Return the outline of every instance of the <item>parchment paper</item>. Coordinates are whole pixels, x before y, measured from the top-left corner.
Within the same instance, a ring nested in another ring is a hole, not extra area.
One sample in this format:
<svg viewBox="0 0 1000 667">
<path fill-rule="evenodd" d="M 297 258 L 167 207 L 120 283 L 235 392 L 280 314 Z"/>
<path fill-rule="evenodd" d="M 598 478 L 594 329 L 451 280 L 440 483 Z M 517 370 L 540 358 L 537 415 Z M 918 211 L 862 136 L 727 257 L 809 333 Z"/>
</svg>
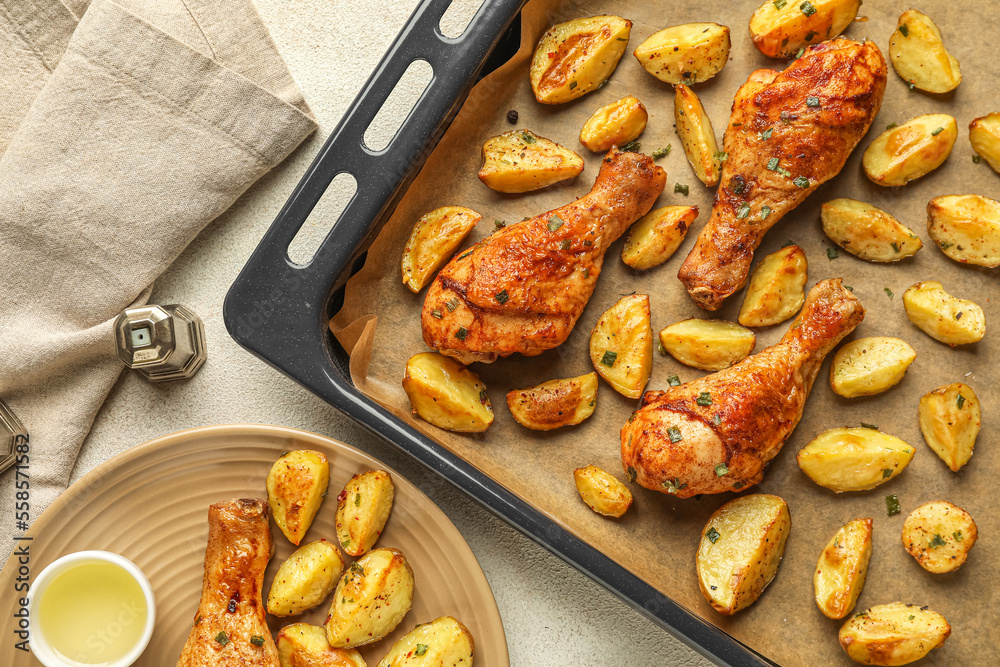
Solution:
<svg viewBox="0 0 1000 667">
<path fill-rule="evenodd" d="M 729 619 L 714 612 L 699 592 L 693 563 L 701 531 L 710 514 L 733 494 L 682 500 L 633 486 L 634 504 L 620 521 L 601 517 L 583 505 L 573 483 L 572 469 L 593 463 L 623 478 L 618 431 L 638 402 L 623 398 L 602 380 L 595 415 L 581 425 L 541 434 L 523 428 L 509 415 L 504 398 L 508 390 L 592 371 L 586 343 L 597 318 L 621 296 L 634 290 L 651 295 L 653 332 L 689 316 L 735 320 L 744 294 L 737 294 L 715 315 L 698 310 L 675 276 L 710 211 L 713 193 L 694 178 L 673 128 L 672 88 L 644 72 L 630 52 L 655 30 L 680 23 L 711 20 L 731 27 L 733 46 L 729 62 L 718 76 L 695 87 L 721 139 L 735 91 L 755 68 L 783 69 L 786 63 L 764 57 L 752 47 L 746 26 L 757 3 L 700 0 L 666 3 L 533 1 L 524 9 L 522 47 L 515 58 L 479 84 L 370 249 L 365 266 L 348 284 L 345 305 L 330 324 L 352 356 L 353 378 L 363 392 L 493 478 L 684 606 L 782 665 L 853 665 L 838 646 L 837 633 L 843 622 L 826 619 L 814 604 L 813 569 L 824 546 L 840 526 L 857 516 L 874 518 L 874 546 L 867 582 L 856 609 L 899 600 L 933 607 L 952 623 L 951 639 L 922 662 L 929 665 L 985 665 L 1000 661 L 995 632 L 1000 590 L 992 576 L 1000 566 L 1000 519 L 994 509 L 1000 458 L 996 450 L 997 366 L 1000 356 L 996 271 L 956 264 L 931 243 L 926 230 L 926 202 L 936 195 L 974 193 L 1000 199 L 1000 179 L 984 162 L 974 165 L 966 127 L 971 119 L 1000 109 L 995 43 L 1000 40 L 1000 20 L 985 2 L 923 2 L 919 8 L 936 20 L 952 53 L 961 61 L 964 80 L 954 93 L 936 96 L 910 90 L 891 68 L 883 109 L 842 172 L 770 231 L 756 259 L 792 240 L 805 249 L 809 262 L 809 286 L 824 278 L 843 277 L 867 308 L 867 318 L 851 338 L 879 335 L 901 336 L 918 354 L 904 381 L 884 394 L 868 398 L 840 399 L 829 387 L 829 360 L 823 367 L 800 424 L 755 491 L 780 494 L 789 504 L 793 525 L 779 573 L 757 603 Z M 672 153 L 658 162 L 668 170 L 668 187 L 657 204 L 698 204 L 702 213 L 679 251 L 667 263 L 644 273 L 631 270 L 620 261 L 621 240 L 611 247 L 597 289 L 568 342 L 536 358 L 515 357 L 473 367 L 487 385 L 497 418 L 486 434 L 459 436 L 410 418 L 409 404 L 400 384 L 407 357 L 424 350 L 418 314 L 425 294 L 413 295 L 401 284 L 399 261 L 406 238 L 418 216 L 441 205 L 467 205 L 485 216 L 468 240 L 467 246 L 493 232 L 495 219 L 514 222 L 568 202 L 589 191 L 602 156 L 591 154 L 577 142 L 580 128 L 594 109 L 632 93 L 645 104 L 651 117 L 640 142 L 646 154 L 671 143 Z M 614 13 L 634 21 L 628 51 L 605 87 L 571 103 L 551 108 L 536 103 L 529 88 L 528 65 L 536 41 L 549 25 L 577 16 Z M 837 495 L 814 484 L 796 467 L 795 453 L 824 429 L 859 424 L 863 420 L 914 445 L 917 453 L 905 473 L 872 491 Z M 577 151 L 586 158 L 586 171 L 573 181 L 524 195 L 502 195 L 489 190 L 476 178 L 483 140 L 514 127 L 527 128 Z M 860 168 L 862 150 L 891 122 L 901 123 L 920 113 L 949 113 L 958 119 L 959 139 L 942 168 L 904 187 L 889 189 L 870 184 Z M 921 236 L 926 246 L 912 259 L 891 265 L 869 264 L 845 253 L 829 260 L 819 218 L 820 203 L 845 195 L 885 209 Z M 966 564 L 954 574 L 926 573 L 902 548 L 900 533 L 904 519 L 918 504 L 944 498 L 966 508 L 977 522 L 980 537 Z M 918 427 L 917 406 L 922 394 L 955 380 L 971 384 L 983 403 L 983 429 L 971 463 L 953 474 L 924 443 Z M 939 279 L 950 293 L 977 301 L 986 310 L 987 336 L 979 343 L 952 349 L 929 338 L 907 321 L 901 295 L 911 284 L 926 279 Z M 852 24 L 845 35 L 875 40 L 888 60 L 888 42 L 903 4 L 869 2 L 859 12 L 870 20 Z M 656 354 L 648 389 L 664 388 L 673 373 L 686 382 L 704 374 Z M 788 324 L 757 330 L 757 350 L 777 341 Z M 888 517 L 885 495 L 898 494 L 903 513 Z M 675 181 L 691 186 L 689 197 L 672 193 Z M 509 108 L 521 115 L 516 126 L 505 121 Z"/>
</svg>

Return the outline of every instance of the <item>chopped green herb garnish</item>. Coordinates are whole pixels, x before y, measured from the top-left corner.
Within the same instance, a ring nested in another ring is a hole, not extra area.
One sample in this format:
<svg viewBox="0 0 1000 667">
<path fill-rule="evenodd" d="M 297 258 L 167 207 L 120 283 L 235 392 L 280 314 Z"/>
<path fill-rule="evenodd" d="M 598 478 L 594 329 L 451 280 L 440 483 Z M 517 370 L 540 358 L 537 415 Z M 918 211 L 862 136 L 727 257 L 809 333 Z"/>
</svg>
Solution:
<svg viewBox="0 0 1000 667">
<path fill-rule="evenodd" d="M 807 106 L 815 108 L 820 106 L 820 103 L 818 97 L 812 96 L 807 96 L 806 101 Z"/>
<path fill-rule="evenodd" d="M 890 244 L 894 251 L 894 252 L 899 253 L 900 249 L 897 243 L 893 242 Z"/>
<path fill-rule="evenodd" d="M 800 188 L 804 189 L 810 187 L 810 182 L 809 178 L 800 175 L 793 180 L 793 183 Z"/>
<path fill-rule="evenodd" d="M 853 290 L 855 289 L 851 286 L 844 286 L 844 288 L 851 292 L 855 291 Z"/>
<path fill-rule="evenodd" d="M 958 409 L 962 409 L 966 400 L 964 396 L 961 394 L 959 394 L 956 399 L 956 402 Z"/>
<path fill-rule="evenodd" d="M 257 647 L 261 647 L 264 645 L 265 641 L 264 637 L 259 635 L 255 635 L 250 638 L 251 644 Z"/>
<path fill-rule="evenodd" d="M 829 260 L 836 259 L 839 255 L 839 249 L 835 246 L 831 246 L 826 249 L 826 253 Z"/>
<path fill-rule="evenodd" d="M 777 170 L 778 167 L 781 160 L 777 157 L 773 157 L 768 160 L 766 167 L 767 169 L 773 171 Z"/>
<path fill-rule="evenodd" d="M 667 353 L 667 351 L 662 342 L 658 343 L 658 351 L 660 354 L 665 356 Z"/>
<path fill-rule="evenodd" d="M 956 530 L 958 531 L 953 532 L 953 537 L 956 541 L 961 542 L 964 538 L 961 530 Z"/>
<path fill-rule="evenodd" d="M 911 621 L 915 619 L 915 615 L 909 615 L 908 618 L 908 620 L 912 620 Z"/>
<path fill-rule="evenodd" d="M 678 376 L 676 374 L 668 377 L 667 379 L 669 386 L 679 386 L 682 384 Z"/>
<path fill-rule="evenodd" d="M 908 30 L 908 25 L 904 23 L 898 27 L 899 32 L 905 37 L 908 37 L 909 29 Z"/>
<path fill-rule="evenodd" d="M 867 611 L 861 611 L 863 612 L 856 613 L 854 617 L 854 618 L 867 617 Z"/>
<path fill-rule="evenodd" d="M 712 417 L 712 423 L 716 426 L 717 426 L 721 425 L 722 421 L 721 415 L 717 413 Z"/>
<path fill-rule="evenodd" d="M 474 248 L 472 248 L 467 251 L 460 256 L 459 256 L 458 260 L 460 260 L 464 259 L 469 256 L 473 253 Z"/>
<path fill-rule="evenodd" d="M 954 245 L 953 243 L 941 241 L 943 242 L 938 243 L 942 250 L 948 249 Z"/>
<path fill-rule="evenodd" d="M 361 495 L 360 493 L 356 493 L 354 501 L 354 503 L 356 507 L 360 507 Z"/>
<path fill-rule="evenodd" d="M 764 220 L 771 214 L 772 210 L 768 205 L 764 205 L 760 212 L 760 219 Z"/>
<path fill-rule="evenodd" d="M 878 425 L 876 425 L 868 423 L 862 421 L 861 423 L 861 427 L 868 429 L 874 430 L 878 430 L 879 429 Z"/>
<path fill-rule="evenodd" d="M 886 288 L 883 288 L 885 293 L 890 299 L 894 298 L 894 294 L 888 287 L 884 287 Z"/>
<path fill-rule="evenodd" d="M 720 536 L 718 532 L 714 527 L 710 527 L 708 531 L 705 533 L 705 537 L 709 539 L 712 544 L 716 543 Z"/>
<path fill-rule="evenodd" d="M 444 304 L 449 312 L 454 312 L 454 310 L 458 308 L 459 304 L 459 300 L 457 298 L 453 298 Z"/>
<path fill-rule="evenodd" d="M 521 135 L 522 141 L 526 144 L 532 144 L 536 143 L 535 137 L 530 133 L 526 131 L 522 131 Z"/>
<path fill-rule="evenodd" d="M 742 488 L 746 485 L 744 481 L 739 481 L 735 483 L 734 483 L 732 487 L 733 489 L 737 490 Z"/>
<path fill-rule="evenodd" d="M 713 155 L 713 159 L 721 162 L 727 160 L 729 155 L 727 152 L 721 151 L 716 151 Z"/>
<path fill-rule="evenodd" d="M 428 644 L 422 644 L 418 643 L 414 651 L 415 655 L 419 656 L 423 656 L 427 652 L 428 648 Z"/>
<path fill-rule="evenodd" d="M 936 549 L 942 546 L 946 545 L 946 542 L 939 534 L 935 533 L 932 538 L 929 542 L 929 548 Z"/>
<path fill-rule="evenodd" d="M 785 111 L 781 111 L 779 115 L 780 121 L 784 124 L 789 124 L 791 120 L 791 116 Z"/>
<path fill-rule="evenodd" d="M 499 230 L 505 228 L 506 224 L 505 221 L 500 220 L 496 218 L 494 222 L 495 226 L 495 230 Z"/>
<path fill-rule="evenodd" d="M 798 7 L 806 17 L 816 14 L 816 8 L 807 0 Z"/>
<path fill-rule="evenodd" d="M 729 187 L 732 192 L 737 195 L 743 194 L 745 187 L 745 182 L 743 176 L 735 176 L 730 182 Z"/>
<path fill-rule="evenodd" d="M 819 34 L 814 31 L 810 31 L 806 36 L 805 39 L 807 42 L 812 40 L 815 37 Z"/>
<path fill-rule="evenodd" d="M 227 645 L 230 641 L 225 631 L 220 631 L 215 638 L 215 641 L 219 644 L 223 646 Z"/>
<path fill-rule="evenodd" d="M 468 334 L 468 330 L 463 326 L 455 332 L 455 337 L 460 340 L 465 340 Z"/>
<path fill-rule="evenodd" d="M 760 136 L 762 140 L 769 140 L 771 137 L 773 133 L 773 128 L 768 128 L 762 132 Z"/>
<path fill-rule="evenodd" d="M 571 90 L 575 89 L 578 85 L 577 80 L 576 82 L 575 80 L 570 82 L 568 88 Z"/>
<path fill-rule="evenodd" d="M 620 148 L 620 151 L 625 152 L 639 152 L 641 147 L 641 143 L 637 140 L 632 140 Z"/>
<path fill-rule="evenodd" d="M 605 351 L 601 359 L 601 364 L 611 367 L 615 364 L 617 357 L 617 353 L 612 351 Z"/>
<path fill-rule="evenodd" d="M 667 433 L 668 431 L 668 436 L 671 443 L 675 443 L 681 441 L 683 437 L 680 431 L 677 427 L 669 427 Z"/>
<path fill-rule="evenodd" d="M 900 513 L 901 511 L 900 504 L 897 495 L 887 495 L 885 499 L 887 511 L 887 515 L 892 516 Z"/>
<path fill-rule="evenodd" d="M 915 89 L 915 82 L 912 81 L 908 83 L 908 88 L 911 92 L 912 91 Z"/>
<path fill-rule="evenodd" d="M 431 316 L 437 319 L 441 319 L 443 318 L 443 314 L 441 310 L 439 309 L 432 309 L 431 314 Z"/>
<path fill-rule="evenodd" d="M 590 274 L 589 269 L 590 268 L 587 268 L 583 269 L 583 276 L 585 279 L 589 279 Z"/>
<path fill-rule="evenodd" d="M 787 0 L 773 0 L 773 4 L 775 8 L 779 10 L 783 8 L 787 5 Z"/>
<path fill-rule="evenodd" d="M 804 55 L 805 50 L 804 48 L 800 48 L 796 54 L 795 57 L 796 60 L 800 58 Z"/>
<path fill-rule="evenodd" d="M 891 468 L 887 468 L 883 470 L 883 479 L 886 479 L 892 476 L 892 474 L 893 470 Z"/>
<path fill-rule="evenodd" d="M 977 164 L 980 162 L 981 158 L 981 156 L 977 154 L 972 156 L 972 161 Z"/>
<path fill-rule="evenodd" d="M 938 127 L 931 132 L 931 136 L 935 136 L 943 132 L 943 127 Z"/>
<path fill-rule="evenodd" d="M 505 304 L 509 300 L 509 296 L 505 288 L 499 292 L 495 294 L 495 298 L 498 303 Z"/>
<path fill-rule="evenodd" d="M 557 214 L 553 214 L 549 219 L 547 226 L 550 232 L 554 232 L 563 226 L 564 222 Z"/>
<path fill-rule="evenodd" d="M 560 245 L 560 249 L 563 250 L 569 250 L 571 246 L 571 240 L 567 238 L 568 239 L 563 239 Z"/>
<path fill-rule="evenodd" d="M 665 488 L 668 493 L 675 494 L 679 492 L 679 490 L 686 488 L 687 484 L 685 483 L 680 483 L 679 478 L 675 478 L 672 480 L 668 480 L 662 483 L 663 488 Z"/>
<path fill-rule="evenodd" d="M 727 465 L 723 462 L 716 465 L 715 470 L 717 477 L 721 477 L 728 474 L 729 470 Z"/>
<path fill-rule="evenodd" d="M 697 405 L 702 406 L 709 406 L 713 404 L 710 392 L 701 392 L 696 400 Z"/>
<path fill-rule="evenodd" d="M 668 145 L 660 149 L 655 150 L 652 152 L 652 156 L 655 160 L 666 156 L 670 154 L 671 149 L 671 145 L 669 143 Z"/>
<path fill-rule="evenodd" d="M 674 192 L 682 194 L 686 196 L 689 194 L 689 186 L 678 183 L 675 183 Z"/>
<path fill-rule="evenodd" d="M 893 129 L 897 127 L 898 127 L 898 123 L 892 122 L 885 127 L 886 131 Z"/>
<path fill-rule="evenodd" d="M 636 481 L 637 473 L 636 469 L 629 465 L 626 471 L 628 480 L 633 483 Z"/>
<path fill-rule="evenodd" d="M 738 209 L 736 215 L 737 219 L 743 219 L 747 218 L 750 212 L 750 208 L 749 204 L 744 202 Z"/>
</svg>

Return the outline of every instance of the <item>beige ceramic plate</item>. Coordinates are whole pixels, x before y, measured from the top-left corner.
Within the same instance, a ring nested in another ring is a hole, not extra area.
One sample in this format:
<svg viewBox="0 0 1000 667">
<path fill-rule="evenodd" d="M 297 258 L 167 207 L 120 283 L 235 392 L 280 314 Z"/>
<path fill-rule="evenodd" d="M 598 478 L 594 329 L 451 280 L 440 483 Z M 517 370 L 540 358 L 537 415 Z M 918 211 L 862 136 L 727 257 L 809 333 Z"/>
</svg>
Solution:
<svg viewBox="0 0 1000 667">
<path fill-rule="evenodd" d="M 31 527 L 31 572 L 36 573 L 62 554 L 87 549 L 101 549 L 123 554 L 143 570 L 151 582 L 157 601 L 157 618 L 152 640 L 137 666 L 168 667 L 174 664 L 188 635 L 201 592 L 209 504 L 240 497 L 266 497 L 265 479 L 270 467 L 284 450 L 315 449 L 330 458 L 330 494 L 302 543 L 323 537 L 333 540 L 336 496 L 354 473 L 384 467 L 374 459 L 342 443 L 318 435 L 283 427 L 255 425 L 201 427 L 164 436 L 132 449 L 100 465 L 63 493 Z M 414 571 L 416 585 L 412 609 L 392 635 L 360 651 L 373 667 L 397 640 L 417 624 L 448 614 L 466 624 L 475 639 L 476 667 L 501 667 L 509 664 L 505 635 L 495 600 L 476 558 L 454 525 L 422 492 L 391 469 L 395 487 L 395 501 L 390 520 L 377 545 L 398 548 L 406 555 Z M 275 550 L 264 585 L 265 598 L 276 569 L 295 547 L 272 525 Z M 0 642 L 0 665 L 38 665 L 37 661 L 14 648 L 14 641 Z M 269 618 L 272 631 L 297 620 L 322 624 L 328 612 L 328 602 L 308 613 L 287 619 Z M 0 574 L 0 590 L 13 591 L 17 564 L 9 561 Z"/>
</svg>

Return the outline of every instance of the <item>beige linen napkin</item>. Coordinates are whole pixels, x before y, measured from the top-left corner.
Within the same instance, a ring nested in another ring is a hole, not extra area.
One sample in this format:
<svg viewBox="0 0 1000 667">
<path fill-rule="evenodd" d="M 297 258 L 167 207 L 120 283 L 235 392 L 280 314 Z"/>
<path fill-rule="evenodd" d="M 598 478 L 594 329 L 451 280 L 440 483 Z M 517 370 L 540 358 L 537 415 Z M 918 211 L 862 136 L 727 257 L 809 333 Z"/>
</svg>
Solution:
<svg viewBox="0 0 1000 667">
<path fill-rule="evenodd" d="M 30 430 L 31 515 L 33 519 L 65 488 L 81 444 L 122 367 L 115 355 L 111 323 L 121 310 L 148 297 L 150 285 L 205 225 L 225 211 L 250 185 L 287 156 L 316 127 L 307 105 L 249 0 L 0 0 L 0 287 L 0 395 Z M 13 520 L 14 476 L 8 471 L 0 481 L 0 537 L 24 532 Z"/>
</svg>

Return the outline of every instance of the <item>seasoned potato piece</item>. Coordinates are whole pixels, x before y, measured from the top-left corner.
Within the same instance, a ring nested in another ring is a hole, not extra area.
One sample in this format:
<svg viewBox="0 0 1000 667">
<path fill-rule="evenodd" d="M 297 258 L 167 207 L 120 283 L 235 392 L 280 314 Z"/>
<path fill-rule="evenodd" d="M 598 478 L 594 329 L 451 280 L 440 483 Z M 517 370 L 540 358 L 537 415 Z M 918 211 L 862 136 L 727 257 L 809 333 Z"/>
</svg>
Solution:
<svg viewBox="0 0 1000 667">
<path fill-rule="evenodd" d="M 978 195 L 948 195 L 932 198 L 927 206 L 928 220 L 928 231 L 932 239 L 947 256 L 955 261 L 994 268 L 1000 265 L 1000 202 Z"/>
<path fill-rule="evenodd" d="M 899 438 L 871 428 L 835 428 L 824 431 L 799 451 L 796 458 L 800 469 L 817 484 L 836 492 L 869 490 L 893 478 L 902 472 L 912 460 L 914 448 Z"/>
<path fill-rule="evenodd" d="M 329 643 L 336 648 L 351 648 L 371 643 L 389 634 L 399 623 L 411 607 L 414 587 L 413 572 L 404 555 L 396 549 L 379 548 L 368 552 L 347 569 L 336 588 L 333 601 L 325 626 Z"/>
<path fill-rule="evenodd" d="M 944 46 L 941 33 L 933 21 L 926 15 L 914 9 L 906 10 L 899 18 L 897 28 L 890 39 L 889 50 L 889 59 L 898 75 L 911 86 L 933 93 L 943 93 L 953 90 L 960 84 L 962 77 L 958 60 L 952 56 Z"/>
<path fill-rule="evenodd" d="M 625 264 L 635 269 L 645 270 L 661 264 L 671 257 L 683 241 L 691 225 L 698 215 L 698 206 L 666 206 L 649 212 L 632 226 L 622 250 L 622 259 Z"/>
<path fill-rule="evenodd" d="M 366 662 L 358 651 L 351 649 L 334 648 L 329 645 L 324 627 L 301 623 L 295 623 L 282 628 L 277 637 L 278 655 L 281 667 L 366 667 Z"/>
<path fill-rule="evenodd" d="M 814 577 L 814 586 L 816 603 L 823 614 L 829 618 L 836 619 L 844 618 L 854 607 L 864 585 L 872 550 L 872 518 L 858 518 L 841 527 L 826 546 L 819 559 Z"/>
<path fill-rule="evenodd" d="M 337 538 L 346 553 L 355 557 L 360 556 L 372 548 L 383 530 L 388 519 L 394 499 L 394 487 L 390 473 L 379 470 L 366 472 L 354 475 L 339 495 L 336 516 L 336 526 Z"/>
<path fill-rule="evenodd" d="M 680 84 L 675 87 L 675 119 L 676 129 L 688 160 L 698 179 L 706 185 L 712 187 L 718 184 L 723 154 L 719 152 L 712 124 L 697 95 L 686 85 Z"/>
<path fill-rule="evenodd" d="M 939 500 L 926 503 L 917 508 L 907 517 L 902 530 L 902 540 L 904 548 L 925 570 L 935 573 L 953 572 L 964 564 L 970 551 L 977 541 L 978 533 L 976 524 L 970 515 L 963 509 L 947 501 Z"/>
<path fill-rule="evenodd" d="M 627 295 L 602 314 L 591 335 L 589 346 L 591 360 L 596 370 L 616 391 L 629 398 L 639 398 L 651 374 L 653 337 L 650 325 L 649 295 Z"/>
<path fill-rule="evenodd" d="M 958 298 L 947 293 L 939 281 L 923 281 L 910 287 L 903 295 L 904 306 L 908 317 L 912 323 L 934 339 L 952 346 L 977 342 L 985 335 L 986 324 L 983 309 L 972 301 Z"/>
<path fill-rule="evenodd" d="M 408 360 L 402 385 L 411 403 L 414 414 L 431 424 L 447 430 L 462 432 L 484 432 L 494 420 L 493 410 L 484 386 L 476 374 L 454 360 L 439 354 L 429 352 L 416 354 Z"/>
<path fill-rule="evenodd" d="M 536 49 L 530 68 L 530 80 L 536 99 L 542 104 L 559 104 L 578 98 L 600 86 L 613 72 L 626 49 L 632 22 L 617 16 L 601 15 L 572 20 L 552 26 L 542 37 Z"/>
<path fill-rule="evenodd" d="M 775 0 L 767 0 L 752 15 L 749 28 L 753 43 L 764 55 L 776 58 L 787 58 L 796 54 L 800 49 L 835 37 L 843 32 L 854 20 L 861 5 L 861 0 Z"/>
<path fill-rule="evenodd" d="M 731 615 L 753 603 L 773 579 L 780 563 L 791 524 L 787 505 L 780 497 L 768 494 L 751 494 L 738 497 L 719 508 L 710 518 L 703 531 L 696 559 L 696 567 L 701 591 L 715 610 L 725 615 Z"/>
<path fill-rule="evenodd" d="M 636 48 L 633 54 L 643 68 L 659 80 L 676 85 L 680 83 L 691 84 L 708 80 L 720 71 L 727 63 L 731 44 L 729 28 L 715 23 L 690 23 L 666 28 L 653 34 Z"/>
<path fill-rule="evenodd" d="M 404 249 L 401 266 L 403 283 L 413 292 L 417 293 L 430 281 L 434 274 L 454 252 L 462 241 L 482 218 L 476 211 L 460 206 L 446 206 L 434 210 L 421 217 L 415 225 Z"/>
<path fill-rule="evenodd" d="M 838 350 L 831 365 L 830 384 L 835 393 L 848 398 L 878 394 L 887 390 L 902 380 L 908 368 L 916 356 L 916 352 L 902 339 L 890 337 L 868 337 L 851 341 Z"/>
<path fill-rule="evenodd" d="M 267 612 L 277 616 L 287 616 L 299 614 L 320 604 L 334 588 L 344 568 L 344 560 L 336 546 L 322 539 L 302 546 L 295 551 L 282 563 L 273 580 L 267 600 Z"/>
<path fill-rule="evenodd" d="M 687 319 L 671 325 L 662 330 L 659 335 L 660 342 L 664 349 L 680 362 L 692 367 L 710 371 L 717 371 L 732 366 L 747 357 L 755 347 L 756 338 L 753 332 L 734 323 L 718 320 Z"/>
<path fill-rule="evenodd" d="M 923 245 L 919 237 L 888 213 L 869 204 L 852 199 L 840 198 L 822 204 L 821 217 L 824 231 L 831 240 L 849 253 L 867 261 L 878 262 L 894 262 L 914 255 Z"/>
<path fill-rule="evenodd" d="M 953 117 L 945 114 L 928 114 L 918 116 L 903 124 L 887 130 L 878 136 L 866 149 L 862 161 L 865 173 L 874 183 L 885 186 L 904 185 L 910 181 L 921 177 L 939 167 L 949 156 L 957 137 L 957 123 Z"/>
<path fill-rule="evenodd" d="M 613 146 L 623 146 L 641 135 L 647 124 L 648 114 L 646 109 L 638 99 L 630 95 L 597 110 L 583 126 L 579 138 L 581 143 L 592 152 L 601 152 L 609 150 Z"/>
<path fill-rule="evenodd" d="M 507 395 L 507 405 L 516 421 L 533 430 L 549 430 L 580 423 L 592 415 L 596 404 L 598 381 L 596 373 L 590 373 L 576 377 L 552 380 L 535 386 L 510 391 Z"/>
<path fill-rule="evenodd" d="M 505 193 L 521 193 L 540 189 L 561 181 L 573 178 L 584 170 L 584 160 L 575 152 L 528 130 L 512 130 L 491 138 L 485 142 L 482 149 L 483 165 L 478 174 L 479 179 L 493 190 Z"/>
<path fill-rule="evenodd" d="M 929 651 L 942 645 L 952 631 L 944 617 L 926 607 L 895 602 L 871 607 L 847 621 L 839 632 L 839 641 L 848 656 L 858 663 L 870 665 L 895 666 L 909 664 L 925 656 Z"/>
<path fill-rule="evenodd" d="M 471 667 L 474 659 L 474 640 L 467 628 L 453 617 L 444 616 L 427 623 L 418 625 L 393 645 L 388 654 L 378 663 L 378 667 Z"/>
<path fill-rule="evenodd" d="M 807 260 L 804 252 L 798 245 L 790 245 L 764 257 L 754 269 L 748 282 L 748 288 L 740 311 L 738 320 L 741 325 L 749 327 L 759 327 L 775 325 L 785 321 L 794 316 L 804 303 L 805 297 L 804 287 L 808 277 Z"/>
<path fill-rule="evenodd" d="M 298 450 L 284 453 L 273 465 L 266 479 L 266 486 L 271 512 L 277 526 L 292 544 L 298 545 L 306 533 L 323 501 L 329 482 L 329 464 L 325 455 L 319 452 L 308 450 Z"/>
<path fill-rule="evenodd" d="M 621 517 L 630 506 L 632 502 L 632 495 L 628 488 L 619 480 L 609 473 L 594 465 L 574 469 L 574 477 L 576 486 L 584 502 L 596 513 L 617 518 Z"/>
<path fill-rule="evenodd" d="M 994 171 L 1000 172 L 1000 113 L 995 112 L 975 119 L 969 123 L 969 137 L 973 148 L 979 156 L 985 159 Z"/>
<path fill-rule="evenodd" d="M 951 470 L 956 472 L 968 462 L 972 456 L 981 425 L 981 412 L 980 401 L 972 388 L 960 381 L 936 389 L 923 396 L 919 405 L 919 423 L 922 434 L 929 447 L 946 463 Z"/>
</svg>

